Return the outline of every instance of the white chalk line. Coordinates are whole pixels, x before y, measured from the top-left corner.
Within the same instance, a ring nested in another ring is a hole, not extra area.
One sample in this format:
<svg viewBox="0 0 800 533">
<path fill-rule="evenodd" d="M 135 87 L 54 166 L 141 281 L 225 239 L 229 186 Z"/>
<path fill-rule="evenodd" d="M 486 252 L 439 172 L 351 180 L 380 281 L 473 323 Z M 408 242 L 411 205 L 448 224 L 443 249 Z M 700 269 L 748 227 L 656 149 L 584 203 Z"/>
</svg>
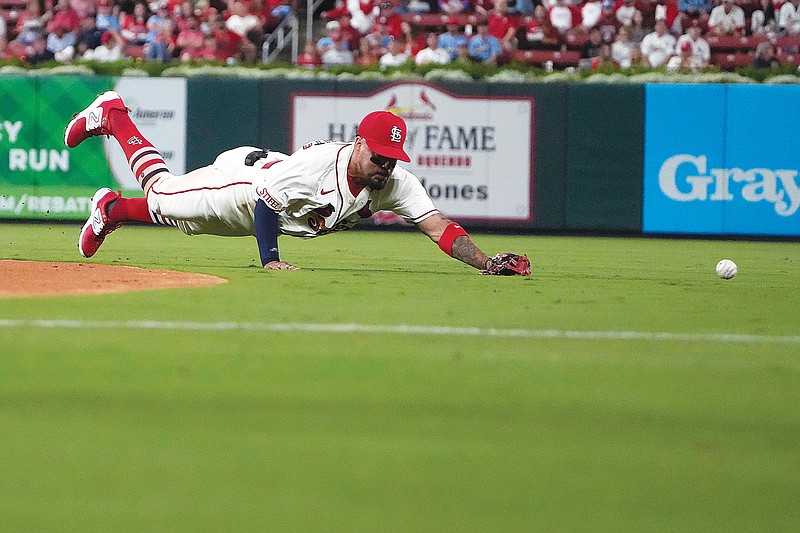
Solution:
<svg viewBox="0 0 800 533">
<path fill-rule="evenodd" d="M 545 329 L 507 329 L 467 327 L 397 325 L 284 323 L 162 321 L 134 320 L 127 321 L 31 319 L 0 319 L 0 328 L 20 328 L 102 330 L 129 330 L 134 329 L 176 331 L 228 331 L 290 333 L 296 332 L 305 333 L 419 335 L 438 336 L 507 338 L 631 341 L 684 342 L 717 342 L 737 344 L 800 344 L 800 335 L 770 335 L 748 334 L 629 331 L 592 331 Z"/>
</svg>

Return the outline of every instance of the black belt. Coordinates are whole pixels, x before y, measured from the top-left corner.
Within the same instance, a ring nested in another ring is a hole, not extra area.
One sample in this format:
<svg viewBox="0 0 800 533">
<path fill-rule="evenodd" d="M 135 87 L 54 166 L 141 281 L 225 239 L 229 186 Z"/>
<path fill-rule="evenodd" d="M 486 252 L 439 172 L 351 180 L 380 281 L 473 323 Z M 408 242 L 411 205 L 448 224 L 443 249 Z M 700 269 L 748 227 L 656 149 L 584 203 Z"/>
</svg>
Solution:
<svg viewBox="0 0 800 533">
<path fill-rule="evenodd" d="M 258 160 L 266 158 L 268 155 L 268 151 L 260 150 L 256 150 L 251 152 L 246 156 L 245 161 L 245 166 L 253 166 Z"/>
</svg>

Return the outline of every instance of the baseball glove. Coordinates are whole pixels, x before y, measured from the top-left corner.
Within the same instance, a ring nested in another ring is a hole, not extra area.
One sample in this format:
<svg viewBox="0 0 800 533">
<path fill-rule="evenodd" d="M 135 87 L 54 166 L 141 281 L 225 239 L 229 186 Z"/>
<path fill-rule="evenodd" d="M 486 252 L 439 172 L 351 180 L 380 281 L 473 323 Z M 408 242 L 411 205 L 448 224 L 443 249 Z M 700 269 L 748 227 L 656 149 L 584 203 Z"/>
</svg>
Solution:
<svg viewBox="0 0 800 533">
<path fill-rule="evenodd" d="M 487 268 L 481 271 L 481 274 L 488 275 L 500 275 L 507 276 L 516 275 L 527 276 L 531 274 L 530 266 L 530 262 L 527 255 L 519 255 L 512 253 L 500 253 L 491 258 Z"/>
</svg>

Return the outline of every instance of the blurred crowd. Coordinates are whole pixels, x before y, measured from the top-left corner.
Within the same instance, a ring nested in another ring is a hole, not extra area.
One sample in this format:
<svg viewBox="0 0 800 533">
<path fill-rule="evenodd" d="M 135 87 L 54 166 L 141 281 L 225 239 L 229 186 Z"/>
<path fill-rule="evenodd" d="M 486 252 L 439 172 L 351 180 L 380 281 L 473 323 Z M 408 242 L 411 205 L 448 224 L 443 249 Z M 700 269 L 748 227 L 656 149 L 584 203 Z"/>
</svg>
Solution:
<svg viewBox="0 0 800 533">
<path fill-rule="evenodd" d="M 413 62 L 417 64 L 478 63 L 502 64 L 519 58 L 519 50 L 555 50 L 580 52 L 577 67 L 590 68 L 611 65 L 622 69 L 638 66 L 697 71 L 706 68 L 713 59 L 712 52 L 719 38 L 741 38 L 745 44 L 752 35 L 752 49 L 746 49 L 747 61 L 758 67 L 776 67 L 785 56 L 794 62 L 800 35 L 800 0 L 379 0 L 338 0 L 320 14 L 327 34 L 315 42 L 306 43 L 297 63 L 309 67 L 356 64 L 387 67 Z M 798 37 L 788 47 L 776 48 L 775 41 L 782 36 Z"/>
<path fill-rule="evenodd" d="M 579 52 L 578 67 L 589 68 L 611 65 L 621 69 L 639 66 L 699 71 L 712 64 L 719 37 L 740 38 L 753 46 L 744 52 L 755 67 L 771 67 L 800 57 L 800 0 L 324 0 L 316 22 L 324 36 L 306 43 L 296 63 L 310 68 L 338 65 L 381 65 L 471 63 L 500 64 L 516 60 L 522 50 L 555 50 Z M 258 62 L 266 37 L 296 8 L 292 0 L 29 0 L 0 0 L 0 58 L 17 57 L 31 65 L 50 60 L 69 62 L 76 59 L 111 61 L 127 57 L 156 61 L 212 59 L 222 61 Z"/>
<path fill-rule="evenodd" d="M 291 0 L 158 0 L 149 3 L 141 0 L 32 0 L 26 1 L 0 0 L 0 58 L 18 57 L 30 65 L 52 60 L 65 63 L 78 59 L 109 61 L 130 58 L 158 61 L 214 59 L 220 61 L 258 61 L 265 37 L 294 9 Z"/>
</svg>

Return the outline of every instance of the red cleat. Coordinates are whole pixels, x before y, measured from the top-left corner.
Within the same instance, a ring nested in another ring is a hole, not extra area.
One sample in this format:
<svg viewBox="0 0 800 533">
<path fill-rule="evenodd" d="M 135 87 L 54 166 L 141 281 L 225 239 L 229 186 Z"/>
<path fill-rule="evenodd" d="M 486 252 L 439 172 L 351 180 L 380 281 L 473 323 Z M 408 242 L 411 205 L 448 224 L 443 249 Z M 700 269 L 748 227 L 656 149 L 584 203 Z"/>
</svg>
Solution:
<svg viewBox="0 0 800 533">
<path fill-rule="evenodd" d="M 109 203 L 120 198 L 120 195 L 107 188 L 101 188 L 93 195 L 92 200 L 90 214 L 89 218 L 81 230 L 78 245 L 79 251 L 81 255 L 87 258 L 92 257 L 102 244 L 105 238 L 108 234 L 122 226 L 122 223 L 112 223 L 109 219 L 107 212 L 107 208 Z"/>
<path fill-rule="evenodd" d="M 87 138 L 100 135 L 111 135 L 108 124 L 108 115 L 111 110 L 129 111 L 122 100 L 119 94 L 113 91 L 108 91 L 101 94 L 86 108 L 75 116 L 66 127 L 64 141 L 68 147 L 73 148 L 77 146 Z"/>
</svg>

